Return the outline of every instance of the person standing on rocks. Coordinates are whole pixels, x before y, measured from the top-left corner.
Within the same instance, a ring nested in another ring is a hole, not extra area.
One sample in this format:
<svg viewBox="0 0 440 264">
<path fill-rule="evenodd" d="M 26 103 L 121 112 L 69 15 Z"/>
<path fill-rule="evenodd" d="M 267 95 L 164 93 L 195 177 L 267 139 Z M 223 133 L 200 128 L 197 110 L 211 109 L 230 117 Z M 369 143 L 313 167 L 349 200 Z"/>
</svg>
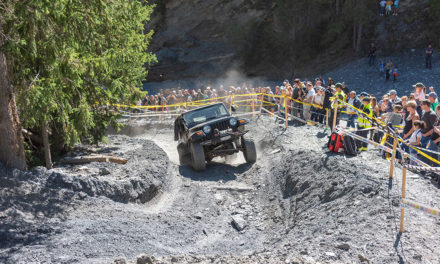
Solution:
<svg viewBox="0 0 440 264">
<path fill-rule="evenodd" d="M 429 44 L 425 51 L 425 65 L 426 63 L 425 67 L 428 69 L 432 69 L 432 61 L 433 49 L 431 44 Z"/>
<path fill-rule="evenodd" d="M 369 49 L 368 58 L 369 56 L 369 66 L 373 66 L 375 62 L 377 48 L 375 47 L 375 43 L 371 43 Z"/>
<path fill-rule="evenodd" d="M 390 77 L 391 72 L 393 68 L 393 64 L 391 59 L 388 59 L 388 61 L 385 67 L 386 81 L 388 81 Z"/>
<path fill-rule="evenodd" d="M 386 4 L 386 0 L 382 0 L 379 2 L 380 6 L 380 16 L 384 16 Z"/>
</svg>

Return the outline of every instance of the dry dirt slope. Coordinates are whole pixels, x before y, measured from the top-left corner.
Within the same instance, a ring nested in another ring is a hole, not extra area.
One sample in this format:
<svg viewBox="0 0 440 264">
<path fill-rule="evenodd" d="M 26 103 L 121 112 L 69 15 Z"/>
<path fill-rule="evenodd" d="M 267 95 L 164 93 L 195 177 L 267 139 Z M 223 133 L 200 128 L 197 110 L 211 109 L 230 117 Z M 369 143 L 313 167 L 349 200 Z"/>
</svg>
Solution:
<svg viewBox="0 0 440 264">
<path fill-rule="evenodd" d="M 140 253 L 152 255 L 166 263 L 173 261 L 190 263 L 200 261 L 207 263 L 217 260 L 227 263 L 235 262 L 264 263 L 360 263 L 365 260 L 374 263 L 439 263 L 440 220 L 408 208 L 404 234 L 395 248 L 399 213 L 398 191 L 400 187 L 400 169 L 397 170 L 392 190 L 388 191 L 387 173 L 389 165 L 373 151 L 351 158 L 325 153 L 326 134 L 321 129 L 310 127 L 290 127 L 286 130 L 272 119 L 263 117 L 253 121 L 249 133 L 259 147 L 259 159 L 255 165 L 243 164 L 241 156 L 226 162 L 220 159 L 210 164 L 205 172 L 195 173 L 189 168 L 177 166 L 172 135 L 171 122 L 152 126 L 141 121 L 123 131 L 131 136 L 109 136 L 110 145 L 94 150 L 111 152 L 132 159 L 127 165 L 91 164 L 81 167 L 60 167 L 55 170 L 57 177 L 42 169 L 28 173 L 10 172 L 3 170 L 0 185 L 2 203 L 0 209 L 0 261 L 6 263 L 50 262 L 55 263 L 109 263 L 118 258 L 134 261 Z M 408 181 L 408 197 L 434 207 L 440 207 L 439 192 L 429 181 L 410 173 Z M 93 182 L 107 181 L 123 188 L 132 200 L 119 200 L 109 194 L 83 190 L 94 189 L 81 187 L 85 178 Z M 157 195 L 146 203 L 138 199 L 144 187 L 153 185 L 157 190 Z M 60 184 L 45 178 L 65 178 Z M 102 175 L 103 168 L 107 168 L 110 174 Z M 33 210 L 38 207 L 46 210 Z"/>
</svg>

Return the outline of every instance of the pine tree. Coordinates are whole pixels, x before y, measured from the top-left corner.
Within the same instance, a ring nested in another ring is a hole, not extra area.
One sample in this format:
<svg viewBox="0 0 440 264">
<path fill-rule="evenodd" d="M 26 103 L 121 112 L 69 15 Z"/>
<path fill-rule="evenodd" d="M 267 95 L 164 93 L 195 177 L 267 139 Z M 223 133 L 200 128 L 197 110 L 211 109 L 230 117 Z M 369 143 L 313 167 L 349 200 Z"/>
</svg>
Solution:
<svg viewBox="0 0 440 264">
<path fill-rule="evenodd" d="M 86 1 L 64 0 L 33 0 L 27 1 L 5 0 L 1 20 L 4 33 L 7 37 L 3 46 L 10 68 L 10 79 L 16 90 L 18 107 L 23 126 L 34 131 L 41 131 L 42 136 L 47 132 L 51 134 L 50 141 L 57 148 L 67 148 L 78 142 L 87 141 L 96 143 L 102 139 L 108 126 L 116 123 L 118 115 L 113 112 L 111 105 L 117 103 L 131 103 L 138 98 L 140 87 L 147 74 L 146 67 L 155 61 L 155 56 L 147 51 L 148 45 L 153 32 L 145 29 L 145 25 L 151 15 L 153 7 L 145 2 L 136 0 L 98 0 Z"/>
</svg>

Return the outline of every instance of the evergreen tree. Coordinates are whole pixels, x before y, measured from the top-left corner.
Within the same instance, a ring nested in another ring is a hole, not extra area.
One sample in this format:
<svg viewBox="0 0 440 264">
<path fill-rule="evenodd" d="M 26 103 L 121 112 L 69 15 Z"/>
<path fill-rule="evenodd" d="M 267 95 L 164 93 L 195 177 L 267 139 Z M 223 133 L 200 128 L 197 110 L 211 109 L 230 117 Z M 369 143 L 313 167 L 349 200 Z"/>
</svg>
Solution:
<svg viewBox="0 0 440 264">
<path fill-rule="evenodd" d="M 112 110 L 111 104 L 120 103 L 131 103 L 138 99 L 140 87 L 147 74 L 146 67 L 155 61 L 155 56 L 147 51 L 148 45 L 152 35 L 152 31 L 145 30 L 145 24 L 149 20 L 153 7 L 144 1 L 134 0 L 95 0 L 87 1 L 65 0 L 30 0 L 26 1 L 6 0 L 2 7 L 0 22 L 3 26 L 3 33 L 6 37 L 2 49 L 6 55 L 10 69 L 9 78 L 15 88 L 20 116 L 24 127 L 42 132 L 43 140 L 47 125 L 52 135 L 51 142 L 58 148 L 65 148 L 82 141 L 99 142 L 105 134 L 106 127 L 111 124 L 116 124 L 117 115 Z"/>
</svg>

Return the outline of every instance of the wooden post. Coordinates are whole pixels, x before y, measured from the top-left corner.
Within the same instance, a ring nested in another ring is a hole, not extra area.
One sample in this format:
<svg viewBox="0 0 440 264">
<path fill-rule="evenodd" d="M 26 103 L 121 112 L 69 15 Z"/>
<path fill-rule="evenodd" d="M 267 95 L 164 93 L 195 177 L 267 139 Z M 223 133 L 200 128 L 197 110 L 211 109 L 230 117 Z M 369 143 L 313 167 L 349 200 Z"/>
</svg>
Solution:
<svg viewBox="0 0 440 264">
<path fill-rule="evenodd" d="M 389 178 L 391 179 L 393 178 L 394 168 L 395 159 L 397 146 L 398 139 L 394 137 L 392 153 L 390 168 Z"/>
<path fill-rule="evenodd" d="M 264 97 L 261 95 L 260 105 L 259 110 L 259 114 L 257 115 L 261 116 L 262 112 L 263 102 Z"/>
<path fill-rule="evenodd" d="M 335 131 L 337 119 L 338 103 L 339 102 L 336 102 L 334 110 L 333 125 L 332 131 Z"/>
<path fill-rule="evenodd" d="M 326 110 L 326 127 L 330 126 L 329 125 L 329 112 L 328 108 L 324 109 Z"/>
<path fill-rule="evenodd" d="M 288 96 L 284 95 L 284 102 L 285 118 L 285 128 L 288 128 L 288 117 L 287 102 L 287 97 Z"/>
<path fill-rule="evenodd" d="M 406 175 L 407 169 L 404 165 L 402 172 L 403 170 L 402 179 L 402 192 L 401 196 L 402 202 L 406 195 Z M 401 207 L 400 227 L 400 233 L 403 233 L 404 229 L 404 207 Z M 406 160 L 406 154 L 403 155 L 403 160 Z"/>
<path fill-rule="evenodd" d="M 130 107 L 129 109 L 129 125 L 131 125 L 132 117 L 132 112 Z"/>
<path fill-rule="evenodd" d="M 255 99 L 251 97 L 252 99 L 252 117 L 256 116 L 255 115 Z"/>
</svg>

